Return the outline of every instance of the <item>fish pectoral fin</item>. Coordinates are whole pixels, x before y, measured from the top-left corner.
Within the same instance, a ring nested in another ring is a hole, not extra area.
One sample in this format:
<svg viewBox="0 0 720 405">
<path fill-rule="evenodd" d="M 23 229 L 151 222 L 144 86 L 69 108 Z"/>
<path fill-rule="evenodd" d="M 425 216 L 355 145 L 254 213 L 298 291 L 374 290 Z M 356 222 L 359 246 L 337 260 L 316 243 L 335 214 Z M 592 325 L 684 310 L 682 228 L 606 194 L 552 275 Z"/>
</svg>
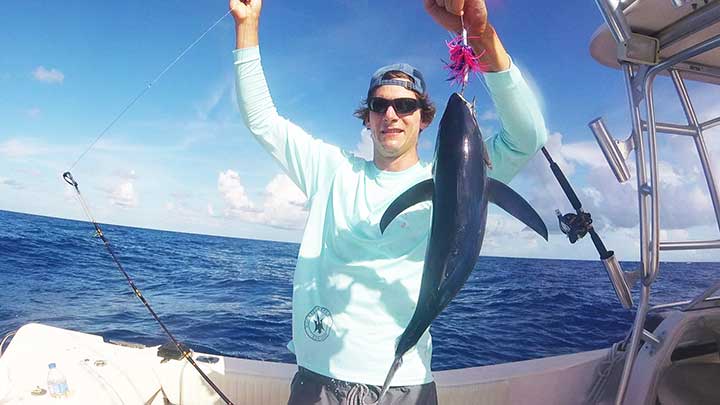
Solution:
<svg viewBox="0 0 720 405">
<path fill-rule="evenodd" d="M 492 178 L 488 178 L 487 189 L 488 187 L 488 201 L 495 204 L 522 222 L 536 232 L 546 240 L 548 240 L 548 232 L 546 226 L 543 221 L 535 210 L 525 199 L 505 184 Z"/>
<path fill-rule="evenodd" d="M 407 190 L 392 202 L 381 218 L 380 225 L 381 234 L 385 232 L 384 231 L 392 220 L 398 215 L 408 208 L 418 203 L 432 199 L 434 184 L 432 179 L 428 179 L 413 186 Z"/>
</svg>

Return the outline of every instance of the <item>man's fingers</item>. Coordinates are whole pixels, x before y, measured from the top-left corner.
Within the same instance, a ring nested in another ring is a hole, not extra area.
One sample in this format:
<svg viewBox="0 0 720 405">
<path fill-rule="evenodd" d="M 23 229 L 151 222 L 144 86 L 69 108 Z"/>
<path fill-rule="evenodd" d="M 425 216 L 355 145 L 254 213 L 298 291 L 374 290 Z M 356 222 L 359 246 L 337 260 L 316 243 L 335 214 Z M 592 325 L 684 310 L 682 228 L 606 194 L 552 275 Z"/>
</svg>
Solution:
<svg viewBox="0 0 720 405">
<path fill-rule="evenodd" d="M 474 0 L 467 4 L 464 11 L 464 17 L 466 25 L 471 26 L 475 34 L 478 34 L 484 31 L 487 25 L 487 20 L 488 18 L 486 5 L 484 0 Z"/>
<path fill-rule="evenodd" d="M 445 9 L 449 12 L 456 15 L 460 15 L 462 12 L 464 5 L 464 0 L 445 0 Z"/>
<path fill-rule="evenodd" d="M 464 0 L 434 0 L 435 5 L 439 8 L 448 12 L 452 14 L 459 15 L 462 11 L 464 4 Z"/>
<path fill-rule="evenodd" d="M 449 13 L 445 7 L 445 0 L 424 0 L 424 5 L 426 10 L 434 20 L 446 29 L 452 31 L 456 31 L 461 28 L 460 19 L 457 15 Z M 438 6 L 438 2 L 443 4 L 439 5 Z"/>
</svg>

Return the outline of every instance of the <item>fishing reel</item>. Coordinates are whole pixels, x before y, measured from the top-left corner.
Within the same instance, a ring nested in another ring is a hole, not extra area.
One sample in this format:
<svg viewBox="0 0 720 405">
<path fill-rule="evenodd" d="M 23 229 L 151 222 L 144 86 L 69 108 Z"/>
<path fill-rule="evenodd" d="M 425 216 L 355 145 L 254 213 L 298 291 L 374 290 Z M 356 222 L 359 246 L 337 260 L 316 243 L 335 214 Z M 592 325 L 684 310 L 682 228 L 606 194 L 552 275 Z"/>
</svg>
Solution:
<svg viewBox="0 0 720 405">
<path fill-rule="evenodd" d="M 561 214 L 560 210 L 556 209 L 555 212 L 558 218 L 560 229 L 569 239 L 570 243 L 574 243 L 578 240 L 583 238 L 592 228 L 592 221 L 591 214 L 583 211 L 579 210 L 577 214 L 573 213 Z"/>
</svg>

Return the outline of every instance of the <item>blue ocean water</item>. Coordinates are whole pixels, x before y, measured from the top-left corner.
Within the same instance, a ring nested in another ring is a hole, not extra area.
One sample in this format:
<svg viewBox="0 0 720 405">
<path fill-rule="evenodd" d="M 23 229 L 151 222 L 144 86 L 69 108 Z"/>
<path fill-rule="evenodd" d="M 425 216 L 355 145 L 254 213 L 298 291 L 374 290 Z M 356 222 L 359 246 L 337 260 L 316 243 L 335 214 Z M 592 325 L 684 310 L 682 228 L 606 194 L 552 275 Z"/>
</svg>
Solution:
<svg viewBox="0 0 720 405">
<path fill-rule="evenodd" d="M 291 336 L 291 281 L 299 245 L 295 244 L 188 234 L 106 225 L 102 227 L 124 266 L 140 290 L 171 331 L 194 350 L 253 359 L 294 362 L 294 356 L 285 346 Z M 620 307 L 600 262 L 482 257 L 462 291 L 433 325 L 433 370 L 486 365 L 604 348 L 624 337 L 635 315 Z M 29 322 L 38 322 L 104 336 L 109 339 L 160 345 L 168 340 L 128 285 L 88 223 L 0 211 L 0 336 Z M 660 276 L 654 288 L 654 301 L 664 302 L 691 298 L 720 277 L 720 263 L 662 263 Z M 638 266 L 633 263 L 623 263 L 625 270 Z"/>
</svg>

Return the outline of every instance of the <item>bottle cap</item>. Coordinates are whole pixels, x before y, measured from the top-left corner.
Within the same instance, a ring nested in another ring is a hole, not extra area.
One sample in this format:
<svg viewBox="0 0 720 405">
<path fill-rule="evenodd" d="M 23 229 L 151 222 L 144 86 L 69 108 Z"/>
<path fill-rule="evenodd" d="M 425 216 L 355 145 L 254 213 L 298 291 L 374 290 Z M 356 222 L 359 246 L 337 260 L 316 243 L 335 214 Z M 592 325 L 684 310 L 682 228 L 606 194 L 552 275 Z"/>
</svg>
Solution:
<svg viewBox="0 0 720 405">
<path fill-rule="evenodd" d="M 49 363 L 48 365 L 49 369 L 52 369 L 56 368 L 56 364 L 54 363 Z"/>
</svg>

